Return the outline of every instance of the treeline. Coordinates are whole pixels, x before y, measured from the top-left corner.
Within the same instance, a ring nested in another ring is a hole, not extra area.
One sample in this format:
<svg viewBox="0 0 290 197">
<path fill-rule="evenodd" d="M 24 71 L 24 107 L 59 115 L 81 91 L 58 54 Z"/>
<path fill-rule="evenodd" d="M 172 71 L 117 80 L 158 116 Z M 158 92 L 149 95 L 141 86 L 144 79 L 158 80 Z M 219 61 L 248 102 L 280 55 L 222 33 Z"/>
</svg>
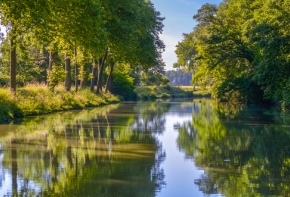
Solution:
<svg viewBox="0 0 290 197">
<path fill-rule="evenodd" d="M 192 72 L 184 72 L 183 70 L 179 69 L 177 70 L 172 70 L 166 71 L 166 78 L 167 76 L 170 81 L 170 84 L 173 86 L 191 86 L 192 84 Z"/>
<path fill-rule="evenodd" d="M 281 104 L 288 107 L 290 103 L 290 80 L 289 76 L 290 72 L 290 61 L 289 57 L 290 45 L 290 30 L 288 26 L 290 18 L 290 14 L 289 9 L 290 1 L 279 0 L 275 1 L 269 0 L 224 0 L 220 5 L 204 4 L 193 17 L 198 23 L 192 32 L 185 34 L 182 42 L 178 43 L 176 51 L 178 58 L 175 67 L 186 67 L 194 72 L 193 83 L 197 83 L 201 85 L 212 85 L 213 89 L 213 96 L 220 98 L 224 98 L 255 103 L 268 101 Z"/>
<path fill-rule="evenodd" d="M 105 87 L 105 92 L 113 89 L 113 81 L 118 80 L 119 86 L 124 84 L 131 87 L 133 80 L 128 74 L 130 69 L 134 73 L 136 68 L 146 71 L 154 66 L 164 67 L 160 54 L 164 51 L 165 46 L 159 35 L 162 31 L 164 19 L 150 1 L 138 0 L 111 0 L 107 1 L 97 0 L 56 0 L 52 1 L 42 0 L 35 1 L 31 0 L 0 0 L 1 25 L 7 30 L 7 36 L 2 35 L 0 65 L 0 86 L 10 86 L 12 93 L 16 94 L 16 87 L 35 82 L 47 84 L 51 91 L 61 82 L 65 82 L 65 90 L 69 92 L 74 84 L 75 92 L 80 88 L 89 86 L 91 91 L 98 93 Z"/>
</svg>

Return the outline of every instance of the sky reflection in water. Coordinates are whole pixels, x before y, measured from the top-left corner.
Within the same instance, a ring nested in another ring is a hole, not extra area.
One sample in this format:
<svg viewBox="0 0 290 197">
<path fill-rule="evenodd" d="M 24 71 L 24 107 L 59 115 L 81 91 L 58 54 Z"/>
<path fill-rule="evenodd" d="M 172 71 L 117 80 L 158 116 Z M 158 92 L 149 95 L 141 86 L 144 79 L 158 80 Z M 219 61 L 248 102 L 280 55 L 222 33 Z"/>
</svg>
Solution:
<svg viewBox="0 0 290 197">
<path fill-rule="evenodd" d="M 286 196 L 290 193 L 288 185 L 290 181 L 290 153 L 289 116 L 267 109 L 240 105 L 222 104 L 207 100 L 193 100 L 185 102 L 132 102 L 95 109 L 81 111 L 58 113 L 51 115 L 24 119 L 21 124 L 10 125 L 0 125 L 1 146 L 0 161 L 0 196 L 8 195 L 29 196 L 120 196 L 145 197 L 154 196 L 163 197 L 174 196 Z"/>
</svg>

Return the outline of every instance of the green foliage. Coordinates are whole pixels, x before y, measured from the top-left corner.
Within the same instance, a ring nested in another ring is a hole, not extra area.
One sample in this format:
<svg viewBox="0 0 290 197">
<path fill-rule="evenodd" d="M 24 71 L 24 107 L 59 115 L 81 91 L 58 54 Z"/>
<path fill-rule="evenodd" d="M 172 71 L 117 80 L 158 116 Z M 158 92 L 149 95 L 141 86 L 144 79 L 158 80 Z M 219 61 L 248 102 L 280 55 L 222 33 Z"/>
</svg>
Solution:
<svg viewBox="0 0 290 197">
<path fill-rule="evenodd" d="M 34 186 L 26 183 L 16 183 L 20 188 L 14 195 L 21 195 L 25 193 L 31 196 L 93 196 L 97 193 L 99 197 L 132 196 L 136 197 L 153 196 L 164 184 L 163 178 L 164 174 L 159 164 L 164 160 L 164 153 L 156 138 L 155 133 L 160 133 L 164 131 L 164 113 L 168 112 L 169 108 L 159 102 L 153 102 L 145 105 L 141 102 L 137 105 L 126 105 L 125 110 L 131 113 L 115 115 L 120 110 L 124 110 L 123 106 L 113 105 L 91 109 L 50 114 L 50 115 L 26 118 L 21 124 L 14 125 L 5 129 L 6 135 L 2 133 L 1 140 L 4 151 L 4 156 L 2 164 L 4 169 L 14 169 L 15 165 L 11 168 L 11 163 L 17 164 L 17 171 L 26 181 L 37 182 L 40 189 L 36 191 Z M 93 187 L 89 180 L 107 182 Z M 148 125 L 153 125 L 152 132 L 148 132 Z M 141 108 L 141 117 L 137 118 L 134 114 L 139 113 Z M 135 127 L 139 120 L 143 123 Z M 47 180 L 47 175 L 51 175 L 51 179 Z M 11 155 L 11 150 L 17 153 Z M 139 188 L 146 187 L 145 191 Z M 102 151 L 103 147 L 107 150 Z"/>
<path fill-rule="evenodd" d="M 160 73 L 156 72 L 149 71 L 147 72 L 145 74 L 145 72 L 141 75 L 141 79 L 142 85 L 148 86 L 157 85 L 157 86 L 169 84 L 170 81 L 169 80 L 166 76 Z"/>
<path fill-rule="evenodd" d="M 264 1 L 258 0 L 250 1 L 245 0 L 241 1 L 236 0 L 228 1 L 225 0 L 218 6 L 210 4 L 203 5 L 193 17 L 198 23 L 192 32 L 188 34 L 184 34 L 184 40 L 177 45 L 176 53 L 178 60 L 175 66 L 190 70 L 194 73 L 192 82 L 204 87 L 211 85 L 213 90 L 213 96 L 219 98 L 225 98 L 229 100 L 233 100 L 246 101 L 252 103 L 270 102 L 283 103 L 286 107 L 289 103 L 288 98 L 289 90 L 288 86 L 289 66 L 289 30 L 285 26 L 289 21 L 289 6 L 281 1 L 274 2 L 270 0 Z M 238 9 L 239 14 L 236 14 Z"/>
<path fill-rule="evenodd" d="M 46 49 L 40 49 L 32 43 L 29 44 L 23 41 L 21 45 L 17 47 L 17 53 L 18 51 L 17 58 L 16 70 L 17 76 L 16 74 L 16 79 L 18 86 L 23 86 L 27 83 L 40 83 L 45 82 L 46 78 L 46 69 L 48 62 L 48 55 Z M 9 52 L 10 48 L 8 41 L 10 41 L 7 38 L 2 41 L 0 48 L 0 54 L 1 52 L 0 61 L 0 85 L 5 86 L 9 85 L 10 71 L 10 56 Z"/>
<path fill-rule="evenodd" d="M 38 82 L 46 82 L 52 91 L 56 85 L 64 80 L 62 68 L 52 68 L 52 65 L 59 66 L 64 64 L 63 55 L 65 54 L 68 60 L 74 59 L 75 75 L 74 81 L 80 80 L 82 88 L 87 85 L 87 80 L 95 71 L 91 72 L 92 67 L 91 60 L 95 59 L 99 67 L 99 73 L 97 89 L 97 93 L 101 87 L 102 77 L 106 59 L 111 63 L 119 62 L 134 65 L 139 65 L 146 70 L 154 66 L 163 64 L 161 54 L 165 50 L 165 45 L 159 36 L 162 31 L 164 18 L 160 14 L 149 1 L 137 0 L 118 0 L 113 2 L 109 1 L 83 0 L 46 1 L 42 0 L 37 1 L 25 0 L 20 2 L 13 0 L 9 1 L 5 0 L 0 3 L 1 21 L 1 25 L 6 26 L 7 32 L 7 36 L 1 43 L 1 48 L 0 83 L 7 86 L 7 77 L 13 79 L 11 84 L 15 90 L 16 86 L 14 78 L 17 76 L 17 85 L 22 86 L 27 83 Z M 10 74 L 9 69 L 10 64 L 9 53 L 14 54 L 11 68 L 17 67 L 15 73 Z M 49 66 L 48 64 L 48 52 L 51 54 Z M 50 70 L 47 74 L 47 81 L 46 81 L 46 67 Z M 9 42 L 13 44 L 10 52 Z M 67 79 L 71 78 L 69 73 L 67 73 Z M 96 85 L 92 83 L 91 89 Z M 66 69 L 70 70 L 68 64 Z"/>
<path fill-rule="evenodd" d="M 188 90 L 189 89 L 184 89 L 180 87 L 172 87 L 168 84 L 165 86 L 142 86 L 136 87 L 134 91 L 136 94 L 137 98 L 142 99 L 146 99 L 163 98 L 167 98 L 172 97 L 176 98 L 183 97 L 192 97 L 193 95 L 192 91 L 194 90 L 192 88 Z"/>
<path fill-rule="evenodd" d="M 127 74 L 129 73 L 118 71 L 117 71 L 113 73 L 113 79 L 112 90 L 111 90 L 113 94 L 119 95 L 123 97 L 125 99 L 131 99 L 135 97 L 134 92 L 134 87 L 133 82 L 134 84 L 134 79 Z"/>
<path fill-rule="evenodd" d="M 211 98 L 212 96 L 212 91 L 209 87 L 208 89 L 200 89 L 193 91 L 193 97 L 202 98 Z"/>
<path fill-rule="evenodd" d="M 164 90 L 170 91 L 171 89 L 171 85 L 168 83 L 164 84 L 159 87 L 166 89 Z"/>
<path fill-rule="evenodd" d="M 147 99 L 151 97 L 150 96 L 153 91 L 150 87 L 140 86 L 142 87 L 136 87 L 134 90 L 135 94 L 136 92 L 137 98 L 143 99 Z"/>
<path fill-rule="evenodd" d="M 52 91 L 54 91 L 54 89 L 59 83 L 64 81 L 65 79 L 65 71 L 62 67 L 56 66 L 52 66 L 52 70 L 48 70 L 47 72 L 48 76 L 47 77 L 47 81 L 49 85 L 49 89 Z"/>
<path fill-rule="evenodd" d="M 18 108 L 16 102 L 17 104 L 17 101 L 13 95 L 12 95 L 8 89 L 0 89 L 0 122 L 6 121 L 10 120 L 14 118 L 14 116 L 18 116 L 21 115 L 21 111 Z"/>
<path fill-rule="evenodd" d="M 239 77 L 241 78 L 236 78 L 228 79 L 221 84 L 216 90 L 216 92 L 213 92 L 213 96 L 217 97 L 218 98 L 229 98 L 234 101 L 244 102 L 253 103 L 257 103 L 261 102 L 264 98 L 263 97 L 263 92 L 257 84 L 251 80 L 248 79 L 244 77 Z"/>
<path fill-rule="evenodd" d="M 140 87 L 136 87 L 134 90 L 135 94 L 136 92 L 136 97 L 140 99 L 152 99 L 161 98 L 162 93 L 164 96 L 165 94 L 168 95 L 167 93 L 163 92 L 162 91 L 160 87 L 152 86 L 142 86 Z"/>
<path fill-rule="evenodd" d="M 170 94 L 165 93 L 161 93 L 160 98 L 169 98 L 170 96 Z"/>
<path fill-rule="evenodd" d="M 195 162 L 196 166 L 202 168 L 205 172 L 195 183 L 201 191 L 208 195 L 218 193 L 224 196 L 232 197 L 241 196 L 287 196 L 289 192 L 289 184 L 284 181 L 290 174 L 289 167 L 290 151 L 284 148 L 289 145 L 289 130 L 285 124 L 289 125 L 289 116 L 283 120 L 280 113 L 271 109 L 264 110 L 253 105 L 250 108 L 245 105 L 237 105 L 233 103 L 228 103 L 210 102 L 207 100 L 198 101 L 194 100 L 194 109 L 191 121 L 186 122 L 178 129 L 179 135 L 177 141 L 178 147 L 183 150 L 187 157 L 192 158 Z M 277 117 L 272 115 L 276 113 Z"/>
</svg>

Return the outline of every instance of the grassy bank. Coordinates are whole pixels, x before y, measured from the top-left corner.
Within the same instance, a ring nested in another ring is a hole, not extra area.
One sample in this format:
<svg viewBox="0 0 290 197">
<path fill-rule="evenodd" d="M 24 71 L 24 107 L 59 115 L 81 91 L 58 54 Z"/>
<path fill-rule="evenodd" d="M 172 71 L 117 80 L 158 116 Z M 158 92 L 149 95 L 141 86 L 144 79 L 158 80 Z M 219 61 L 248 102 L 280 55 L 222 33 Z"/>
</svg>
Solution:
<svg viewBox="0 0 290 197">
<path fill-rule="evenodd" d="M 175 87 L 171 86 L 142 86 L 135 88 L 135 92 L 137 96 L 137 98 L 142 99 L 164 98 L 173 98 L 192 97 L 211 97 L 211 93 L 209 89 L 205 90 L 199 89 L 194 90 L 192 86 L 179 86 Z"/>
<path fill-rule="evenodd" d="M 119 102 L 119 98 L 113 95 L 109 94 L 103 94 L 97 95 L 88 89 L 84 89 L 77 92 L 72 91 L 68 92 L 64 90 L 64 87 L 60 86 L 56 88 L 54 92 L 50 92 L 46 86 L 40 85 L 32 85 L 21 88 L 18 88 L 17 91 L 16 96 L 13 96 L 8 89 L 4 89 L 0 88 L 0 122 L 6 122 L 16 117 L 21 117 L 30 115 L 34 115 L 50 113 L 56 111 L 60 111 L 74 109 L 82 109 L 88 107 L 95 107 L 112 103 Z"/>
<path fill-rule="evenodd" d="M 192 86 L 177 86 L 181 89 L 187 92 L 192 92 L 192 97 L 203 98 L 211 98 L 211 88 L 209 87 L 204 88 L 206 89 L 199 87 L 201 86 L 195 86 L 195 88 Z"/>
</svg>

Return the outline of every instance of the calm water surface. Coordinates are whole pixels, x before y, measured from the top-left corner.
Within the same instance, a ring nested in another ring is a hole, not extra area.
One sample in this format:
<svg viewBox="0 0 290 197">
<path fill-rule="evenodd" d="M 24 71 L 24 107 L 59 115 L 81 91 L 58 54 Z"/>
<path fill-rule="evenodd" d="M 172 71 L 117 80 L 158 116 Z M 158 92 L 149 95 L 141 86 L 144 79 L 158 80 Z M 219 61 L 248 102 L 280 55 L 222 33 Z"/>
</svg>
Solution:
<svg viewBox="0 0 290 197">
<path fill-rule="evenodd" d="M 231 197 L 244 196 L 290 196 L 290 121 L 289 116 L 272 110 L 250 106 L 223 104 L 208 100 L 182 101 L 129 102 L 95 109 L 68 112 L 19 120 L 9 125 L 0 125 L 0 196 L 50 196 L 147 197 L 227 196 Z"/>
</svg>

